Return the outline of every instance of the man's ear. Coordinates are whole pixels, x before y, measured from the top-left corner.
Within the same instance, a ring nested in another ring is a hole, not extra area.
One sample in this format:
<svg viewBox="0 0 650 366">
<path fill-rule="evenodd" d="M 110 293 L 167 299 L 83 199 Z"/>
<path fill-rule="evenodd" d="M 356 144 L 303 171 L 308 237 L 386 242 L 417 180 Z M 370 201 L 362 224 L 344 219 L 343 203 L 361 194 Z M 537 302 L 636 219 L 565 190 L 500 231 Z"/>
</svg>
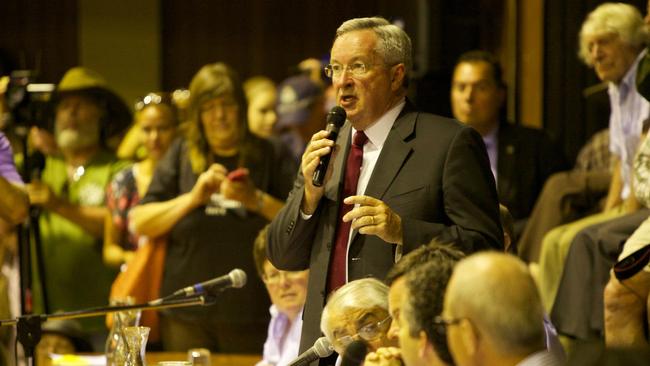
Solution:
<svg viewBox="0 0 650 366">
<path fill-rule="evenodd" d="M 478 353 L 479 341 L 479 334 L 477 330 L 468 319 L 462 319 L 458 325 L 461 337 L 461 341 L 468 355 L 474 356 Z"/>
<path fill-rule="evenodd" d="M 405 72 L 406 74 L 405 65 L 401 63 L 391 67 L 391 90 L 396 91 L 403 87 L 404 79 L 406 77 Z"/>
<path fill-rule="evenodd" d="M 425 360 L 430 359 L 426 356 L 431 352 L 432 352 L 432 346 L 428 341 L 428 339 L 426 333 L 422 330 L 421 330 L 418 335 L 418 343 L 417 341 L 418 349 L 418 357 L 423 360 Z"/>
</svg>

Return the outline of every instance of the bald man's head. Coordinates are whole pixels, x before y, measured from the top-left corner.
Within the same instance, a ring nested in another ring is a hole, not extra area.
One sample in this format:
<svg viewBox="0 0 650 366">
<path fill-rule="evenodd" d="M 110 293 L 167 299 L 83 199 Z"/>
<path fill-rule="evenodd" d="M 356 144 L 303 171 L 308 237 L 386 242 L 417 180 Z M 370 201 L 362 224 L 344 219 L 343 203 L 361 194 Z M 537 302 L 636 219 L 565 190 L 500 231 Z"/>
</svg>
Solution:
<svg viewBox="0 0 650 366">
<path fill-rule="evenodd" d="M 454 271 L 445 294 L 445 317 L 456 319 L 468 319 L 479 332 L 484 335 L 499 353 L 515 355 L 527 355 L 545 348 L 545 335 L 543 325 L 544 312 L 536 286 L 525 264 L 515 256 L 494 252 L 483 252 L 471 256 L 459 262 Z"/>
</svg>

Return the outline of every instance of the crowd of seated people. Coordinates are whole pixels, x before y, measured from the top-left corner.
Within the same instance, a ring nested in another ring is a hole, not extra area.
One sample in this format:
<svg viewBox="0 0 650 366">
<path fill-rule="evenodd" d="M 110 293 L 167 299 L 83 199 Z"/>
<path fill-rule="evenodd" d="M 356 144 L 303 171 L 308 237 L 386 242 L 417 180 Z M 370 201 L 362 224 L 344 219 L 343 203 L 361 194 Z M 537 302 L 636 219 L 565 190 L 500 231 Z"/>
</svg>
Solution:
<svg viewBox="0 0 650 366">
<path fill-rule="evenodd" d="M 650 20 L 631 5 L 607 3 L 594 8 L 581 25 L 579 56 L 609 88 L 611 112 L 609 129 L 599 133 L 583 148 L 573 171 L 569 171 L 560 151 L 545 132 L 519 126 L 502 118 L 507 90 L 497 58 L 486 51 L 471 51 L 459 56 L 449 92 L 455 120 L 449 136 L 451 153 L 468 154 L 456 142 L 474 152 L 478 190 L 450 191 L 447 182 L 436 195 L 430 186 L 396 174 L 397 191 L 376 191 L 376 201 L 354 193 L 395 170 L 414 168 L 409 159 L 431 141 L 410 115 L 415 108 L 403 94 L 410 60 L 379 47 L 368 50 L 375 58 L 387 52 L 384 62 L 366 60 L 339 45 L 348 42 L 359 47 L 395 37 L 409 37 L 381 18 L 366 18 L 340 27 L 333 49 L 339 59 L 324 70 L 334 84 L 322 79 L 323 63 L 312 58 L 300 64 L 301 72 L 278 83 L 261 75 L 242 81 L 233 66 L 220 62 L 203 65 L 192 78 L 181 102 L 171 92 L 148 92 L 134 106 L 134 116 L 101 75 L 86 67 L 72 67 L 61 79 L 52 95 L 53 129 L 34 127 L 29 133 L 29 150 L 45 155 L 41 174 L 27 177 L 17 173 L 30 157 L 14 158 L 9 139 L 0 133 L 0 319 L 20 315 L 15 227 L 25 220 L 30 205 L 38 208 L 38 244 L 43 266 L 34 266 L 33 312 L 45 314 L 107 305 L 110 288 L 119 271 L 127 270 L 140 247 L 157 240 L 166 246 L 160 290 L 161 296 L 239 268 L 251 275 L 244 289 L 222 292 L 212 306 L 160 310 L 160 347 L 167 352 L 206 347 L 214 352 L 263 354 L 258 366 L 285 366 L 307 349 L 315 332 L 322 335 L 334 354 L 319 361 L 322 366 L 346 363 L 345 352 L 360 342 L 366 346 L 364 365 L 563 365 L 594 358 L 589 342 L 600 341 L 610 348 L 647 352 L 650 311 L 649 186 L 650 137 L 646 138 L 646 121 L 650 116 L 650 31 Z M 325 139 L 325 114 L 335 104 L 341 104 L 352 119 L 378 112 L 380 128 L 374 130 L 348 121 L 346 146 Z M 305 185 L 319 162 L 329 152 L 343 166 L 359 162 L 352 190 L 348 191 L 348 171 L 328 173 L 341 184 Z M 101 351 L 107 331 L 102 318 L 75 321 L 75 341 L 83 335 L 82 346 L 70 351 Z M 345 224 L 342 283 L 331 285 L 340 230 Z M 426 192 L 442 198 L 444 214 L 425 212 Z M 487 191 L 467 214 L 453 207 L 483 189 Z M 442 158 L 440 181 L 466 167 Z M 0 331 L 0 357 L 10 360 L 12 336 Z M 351 244 L 359 234 L 381 238 L 360 249 Z M 319 247 L 323 235 L 330 235 L 332 242 Z M 403 154 L 404 161 L 392 161 L 394 151 Z M 313 329 L 314 312 L 318 314 L 320 329 Z M 0 95 L 4 94 L 7 79 L 1 79 Z M 374 91 L 378 101 L 363 99 Z M 386 125 L 386 114 L 397 121 Z M 0 102 L 0 114 L 10 113 Z M 377 94 L 385 85 L 387 95 Z"/>
</svg>

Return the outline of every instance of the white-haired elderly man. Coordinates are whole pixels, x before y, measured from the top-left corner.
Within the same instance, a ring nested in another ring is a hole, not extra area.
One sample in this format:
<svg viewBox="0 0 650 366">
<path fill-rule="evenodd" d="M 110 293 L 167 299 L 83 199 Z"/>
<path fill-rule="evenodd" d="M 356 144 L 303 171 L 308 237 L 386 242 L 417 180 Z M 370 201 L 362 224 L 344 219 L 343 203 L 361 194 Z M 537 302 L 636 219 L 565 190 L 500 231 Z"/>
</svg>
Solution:
<svg viewBox="0 0 650 366">
<path fill-rule="evenodd" d="M 333 292 L 324 308 L 321 319 L 321 329 L 339 355 L 342 355 L 348 345 L 357 339 L 366 343 L 369 351 L 374 351 L 381 347 L 394 346 L 395 342 L 388 339 L 387 335 L 391 322 L 391 318 L 389 314 L 388 295 L 389 288 L 379 280 L 372 278 L 365 278 L 350 282 Z"/>
<path fill-rule="evenodd" d="M 596 246 L 586 233 L 592 232 L 597 233 L 599 228 L 618 223 L 613 221 L 633 212 L 639 208 L 631 189 L 634 156 L 639 144 L 644 122 L 650 113 L 650 104 L 637 92 L 635 82 L 638 63 L 645 53 L 644 48 L 649 36 L 640 12 L 633 6 L 621 3 L 607 3 L 599 6 L 589 14 L 583 23 L 580 33 L 580 56 L 587 65 L 593 68 L 600 80 L 608 83 L 611 111 L 609 127 L 610 133 L 610 151 L 616 163 L 605 206 L 602 212 L 553 229 L 543 239 L 540 257 L 539 280 L 540 292 L 546 310 L 552 313 L 552 318 L 560 332 L 580 338 L 588 338 L 599 332 L 587 329 L 587 325 L 593 317 L 601 320 L 602 316 L 592 316 L 592 312 L 602 311 L 602 303 L 591 301 L 591 293 L 586 292 L 576 295 L 575 291 L 603 287 L 609 276 L 603 276 L 603 281 L 595 281 L 583 274 L 593 274 Z M 576 299 L 588 299 L 583 306 L 569 306 Z M 604 231 L 609 234 L 619 231 L 611 228 Z M 560 287 L 563 282 L 575 285 Z M 637 226 L 642 220 L 635 216 Z M 570 314 L 566 311 L 570 308 L 574 309 Z"/>
<path fill-rule="evenodd" d="M 626 241 L 618 258 L 619 263 L 606 286 L 604 293 L 604 301 L 605 339 L 607 347 L 632 348 L 647 347 L 648 343 L 647 328 L 650 321 L 650 265 L 643 261 L 646 256 L 650 241 L 650 216 L 642 223 Z M 634 187 L 636 198 L 647 207 L 650 207 L 650 137 L 646 137 L 641 146 L 635 160 L 635 174 Z M 650 101 L 650 57 L 647 53 L 640 63 L 637 79 L 638 92 Z M 648 1 L 645 20 L 646 25 L 650 25 L 650 1 Z M 625 272 L 617 269 L 626 268 Z"/>
<path fill-rule="evenodd" d="M 560 365 L 558 359 L 545 348 L 545 335 L 543 323 L 544 311 L 535 283 L 526 266 L 522 261 L 511 255 L 494 252 L 477 253 L 462 260 L 455 267 L 445 293 L 443 315 L 440 319 L 446 330 L 449 347 L 457 366 L 505 366 Z"/>
</svg>

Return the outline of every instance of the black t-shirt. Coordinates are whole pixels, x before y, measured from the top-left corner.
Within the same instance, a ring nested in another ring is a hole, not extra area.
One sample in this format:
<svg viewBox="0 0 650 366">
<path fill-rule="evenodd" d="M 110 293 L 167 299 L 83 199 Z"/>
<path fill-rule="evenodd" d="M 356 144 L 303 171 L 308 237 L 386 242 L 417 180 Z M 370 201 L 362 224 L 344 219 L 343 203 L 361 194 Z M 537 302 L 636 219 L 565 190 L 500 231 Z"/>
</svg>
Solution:
<svg viewBox="0 0 650 366">
<path fill-rule="evenodd" d="M 210 319 L 210 323 L 223 322 L 233 324 L 245 324 L 260 323 L 264 332 L 269 317 L 268 313 L 269 299 L 262 283 L 257 277 L 252 252 L 253 243 L 258 233 L 268 221 L 261 216 L 243 209 L 227 209 L 217 214 L 206 215 L 206 206 L 201 206 L 192 211 L 180 220 L 168 234 L 168 245 L 161 292 L 164 296 L 184 287 L 223 275 L 235 268 L 243 269 L 248 275 L 247 285 L 240 289 L 229 289 L 219 294 L 215 305 L 207 307 L 194 307 L 169 310 L 167 314 L 183 319 L 192 320 Z M 158 165 L 147 193 L 140 204 L 170 200 L 181 194 L 190 192 L 199 177 L 192 171 L 186 143 L 179 138 L 170 148 Z M 250 177 L 257 188 L 283 201 L 289 192 L 297 170 L 295 162 L 291 158 L 278 156 L 275 148 L 266 141 L 253 138 L 258 152 L 243 165 L 250 170 Z M 214 156 L 215 162 L 223 165 L 230 171 L 238 167 L 239 156 L 225 158 Z"/>
</svg>

